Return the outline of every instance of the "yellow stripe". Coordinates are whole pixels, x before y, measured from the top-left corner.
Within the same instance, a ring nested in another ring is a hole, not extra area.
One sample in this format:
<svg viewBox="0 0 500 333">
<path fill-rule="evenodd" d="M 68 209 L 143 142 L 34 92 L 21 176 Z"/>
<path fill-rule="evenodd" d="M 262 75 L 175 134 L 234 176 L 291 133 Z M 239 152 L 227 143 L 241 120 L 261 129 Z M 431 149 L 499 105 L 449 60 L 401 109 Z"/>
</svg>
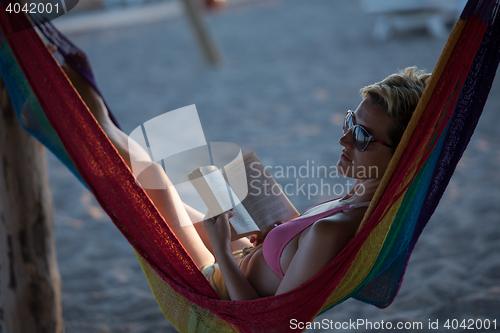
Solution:
<svg viewBox="0 0 500 333">
<path fill-rule="evenodd" d="M 174 290 L 153 270 L 141 256 L 136 253 L 138 259 L 149 283 L 158 304 L 163 313 L 172 326 L 180 332 L 241 332 L 237 327 L 225 321 L 218 317 L 212 312 L 197 305 L 189 301 Z"/>
<path fill-rule="evenodd" d="M 325 309 L 338 302 L 357 288 L 367 276 L 371 270 L 375 262 L 387 236 L 400 207 L 404 197 L 404 195 L 402 195 L 393 206 L 388 208 L 384 218 L 370 234 L 364 243 L 355 259 L 337 287 L 323 307 Z"/>
</svg>

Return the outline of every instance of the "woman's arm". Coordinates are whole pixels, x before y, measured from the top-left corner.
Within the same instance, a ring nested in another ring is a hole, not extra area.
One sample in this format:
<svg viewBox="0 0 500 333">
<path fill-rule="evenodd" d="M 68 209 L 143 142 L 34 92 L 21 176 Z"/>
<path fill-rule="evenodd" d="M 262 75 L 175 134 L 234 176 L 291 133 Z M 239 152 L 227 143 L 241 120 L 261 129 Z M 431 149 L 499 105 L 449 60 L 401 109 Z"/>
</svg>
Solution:
<svg viewBox="0 0 500 333">
<path fill-rule="evenodd" d="M 229 224 L 229 219 L 236 213 L 233 211 L 222 213 L 216 220 L 212 218 L 204 221 L 205 229 L 214 249 L 215 256 L 219 266 L 231 299 L 232 300 L 247 300 L 259 298 L 260 296 L 245 276 L 236 262 L 232 253 L 231 242 L 231 234 Z"/>
<path fill-rule="evenodd" d="M 309 231 L 300 242 L 298 249 L 286 270 L 285 275 L 275 295 L 285 293 L 298 287 L 315 276 L 332 260 L 340 253 L 354 235 L 356 230 L 351 222 L 345 221 L 336 221 L 320 220 L 313 225 Z"/>
<path fill-rule="evenodd" d="M 334 221 L 320 220 L 313 225 L 309 231 L 300 242 L 298 249 L 289 265 L 286 269 L 286 273 L 275 294 L 285 293 L 298 287 L 318 274 L 347 244 L 354 235 L 356 230 L 355 225 L 347 221 L 338 220 Z M 259 298 L 260 296 L 243 273 L 234 259 L 230 245 L 230 236 L 229 219 L 235 214 L 231 212 L 225 212 L 216 219 L 210 219 L 205 221 L 204 225 L 214 249 L 215 256 L 220 268 L 230 296 L 232 300 L 246 300 Z"/>
</svg>

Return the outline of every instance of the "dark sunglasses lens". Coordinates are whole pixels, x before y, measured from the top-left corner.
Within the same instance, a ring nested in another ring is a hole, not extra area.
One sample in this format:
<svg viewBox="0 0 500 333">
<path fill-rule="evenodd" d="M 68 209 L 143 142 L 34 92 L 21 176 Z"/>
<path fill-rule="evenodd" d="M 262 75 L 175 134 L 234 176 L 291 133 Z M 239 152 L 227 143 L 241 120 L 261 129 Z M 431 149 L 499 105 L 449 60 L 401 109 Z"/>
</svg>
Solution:
<svg viewBox="0 0 500 333">
<path fill-rule="evenodd" d="M 365 150 L 370 142 L 370 135 L 360 126 L 356 126 L 353 130 L 353 144 L 358 150 L 363 151 Z"/>
</svg>

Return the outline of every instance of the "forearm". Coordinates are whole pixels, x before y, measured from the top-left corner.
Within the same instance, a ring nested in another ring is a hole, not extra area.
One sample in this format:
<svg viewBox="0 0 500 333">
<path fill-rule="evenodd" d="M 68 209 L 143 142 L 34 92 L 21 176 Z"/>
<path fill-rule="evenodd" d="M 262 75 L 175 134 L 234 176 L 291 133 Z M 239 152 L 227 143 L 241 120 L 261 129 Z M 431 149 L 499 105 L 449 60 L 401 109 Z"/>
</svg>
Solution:
<svg viewBox="0 0 500 333">
<path fill-rule="evenodd" d="M 232 300 L 247 300 L 260 298 L 260 296 L 253 287 L 243 273 L 234 258 L 232 254 L 230 245 L 226 245 L 224 250 L 219 246 L 214 247 L 216 260 L 219 266 L 231 299 Z"/>
</svg>

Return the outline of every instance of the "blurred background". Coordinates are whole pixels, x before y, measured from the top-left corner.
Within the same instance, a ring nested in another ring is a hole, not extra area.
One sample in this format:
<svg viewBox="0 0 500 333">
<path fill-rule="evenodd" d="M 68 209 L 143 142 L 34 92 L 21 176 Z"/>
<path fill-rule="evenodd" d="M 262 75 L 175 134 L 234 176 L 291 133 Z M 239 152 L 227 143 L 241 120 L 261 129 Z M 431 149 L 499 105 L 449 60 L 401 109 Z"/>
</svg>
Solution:
<svg viewBox="0 0 500 333">
<path fill-rule="evenodd" d="M 196 103 L 207 141 L 224 141 L 239 144 L 244 154 L 254 150 L 281 186 L 291 185 L 289 198 L 299 211 L 320 202 L 347 193 L 349 179 L 316 173 L 293 177 L 275 173 L 280 167 L 303 167 L 312 172 L 313 166 L 332 169 L 342 152 L 338 142 L 345 113 L 360 103 L 359 89 L 408 66 L 432 71 L 464 4 L 462 0 L 436 2 L 421 0 L 358 0 L 354 1 L 310 0 L 253 0 L 199 1 L 204 27 L 221 59 L 217 66 L 210 65 L 204 56 L 181 3 L 173 0 L 81 0 L 73 11 L 53 22 L 90 57 L 98 84 L 125 133 L 160 114 Z M 416 247 L 400 293 L 393 305 L 383 310 L 351 299 L 320 317 L 338 321 L 362 319 L 374 321 L 420 321 L 427 325 L 428 320 L 483 318 L 500 321 L 500 232 L 498 225 L 500 214 L 500 178 L 498 171 L 500 164 L 500 87 L 497 78 L 476 131 L 438 208 Z M 63 283 L 63 313 L 67 332 L 175 332 L 161 313 L 131 248 L 91 195 L 53 156 L 49 156 L 49 166 L 54 202 L 58 261 Z"/>
</svg>

